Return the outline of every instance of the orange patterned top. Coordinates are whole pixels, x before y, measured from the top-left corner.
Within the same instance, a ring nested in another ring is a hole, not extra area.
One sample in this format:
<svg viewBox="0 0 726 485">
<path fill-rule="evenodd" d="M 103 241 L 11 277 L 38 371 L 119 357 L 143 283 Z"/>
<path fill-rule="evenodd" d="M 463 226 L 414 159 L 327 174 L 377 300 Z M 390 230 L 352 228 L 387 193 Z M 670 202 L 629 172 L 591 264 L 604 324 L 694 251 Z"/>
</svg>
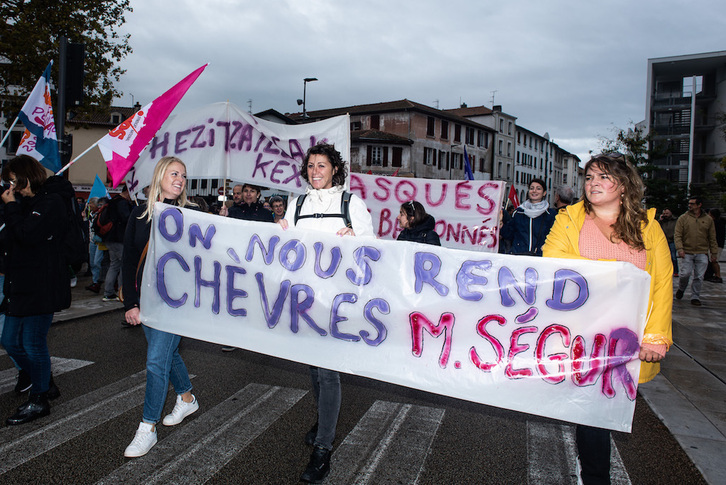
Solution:
<svg viewBox="0 0 726 485">
<path fill-rule="evenodd" d="M 646 270 L 647 255 L 645 250 L 638 251 L 633 249 L 624 242 L 614 243 L 609 240 L 599 229 L 591 217 L 586 216 L 582 227 L 579 234 L 579 245 L 581 256 L 585 257 L 592 260 L 613 260 L 632 263 L 641 270 Z M 665 357 L 667 350 L 667 345 L 663 344 L 655 344 L 643 343 L 642 347 L 654 351 Z"/>
</svg>

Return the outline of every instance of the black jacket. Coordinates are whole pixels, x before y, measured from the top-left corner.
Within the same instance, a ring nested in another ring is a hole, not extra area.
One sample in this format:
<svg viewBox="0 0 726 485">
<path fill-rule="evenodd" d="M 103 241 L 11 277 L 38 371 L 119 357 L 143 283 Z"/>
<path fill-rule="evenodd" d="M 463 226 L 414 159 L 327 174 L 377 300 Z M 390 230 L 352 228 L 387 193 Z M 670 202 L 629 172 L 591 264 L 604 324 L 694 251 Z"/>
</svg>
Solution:
<svg viewBox="0 0 726 485">
<path fill-rule="evenodd" d="M 239 205 L 233 204 L 228 210 L 228 217 L 245 220 L 267 222 L 274 222 L 274 216 L 272 212 L 265 208 L 261 203 L 257 202 L 252 204 L 243 203 Z"/>
<path fill-rule="evenodd" d="M 123 247 L 122 266 L 123 303 L 126 311 L 134 307 L 139 307 L 142 275 L 144 270 L 145 258 L 143 254 L 150 237 L 151 223 L 146 221 L 146 217 L 140 218 L 146 209 L 146 202 L 134 208 L 127 223 Z M 164 203 L 176 206 L 176 201 L 165 198 Z M 194 209 L 195 207 L 187 207 Z"/>
<path fill-rule="evenodd" d="M 109 206 L 104 210 L 108 212 L 107 217 L 113 222 L 113 226 L 109 233 L 104 237 L 104 241 L 113 242 L 123 242 L 124 240 L 126 228 L 130 215 L 135 206 L 132 202 L 118 195 L 109 200 Z M 107 221 L 98 221 L 104 223 Z"/>
<path fill-rule="evenodd" d="M 71 302 L 71 294 L 68 267 L 63 254 L 63 237 L 68 224 L 64 200 L 58 193 L 48 193 L 48 187 L 44 185 L 36 196 L 29 198 L 20 197 L 16 202 L 11 202 L 5 205 L 6 240 L 5 294 L 7 314 L 13 316 L 27 316 L 53 313 L 69 307 Z"/>
<path fill-rule="evenodd" d="M 143 203 L 133 209 L 127 224 L 126 229 L 123 248 L 122 265 L 123 300 L 125 311 L 139 306 L 141 279 L 143 272 L 144 261 L 142 259 L 142 255 L 150 237 L 151 223 L 147 222 L 145 217 L 140 219 L 146 208 L 146 204 Z M 166 203 L 171 203 L 165 200 Z"/>
<path fill-rule="evenodd" d="M 400 241 L 409 241 L 440 246 L 440 238 L 434 229 L 435 225 L 435 219 L 429 214 L 425 220 L 419 225 L 409 229 L 404 229 L 396 239 Z"/>
<path fill-rule="evenodd" d="M 505 240 L 511 241 L 511 246 L 510 253 L 516 255 L 529 255 L 542 256 L 542 247 L 553 224 L 558 211 L 550 207 L 537 217 L 532 219 L 525 214 L 524 208 L 520 206 L 515 211 L 511 217 L 505 216 L 505 220 L 500 232 L 500 237 Z"/>
</svg>

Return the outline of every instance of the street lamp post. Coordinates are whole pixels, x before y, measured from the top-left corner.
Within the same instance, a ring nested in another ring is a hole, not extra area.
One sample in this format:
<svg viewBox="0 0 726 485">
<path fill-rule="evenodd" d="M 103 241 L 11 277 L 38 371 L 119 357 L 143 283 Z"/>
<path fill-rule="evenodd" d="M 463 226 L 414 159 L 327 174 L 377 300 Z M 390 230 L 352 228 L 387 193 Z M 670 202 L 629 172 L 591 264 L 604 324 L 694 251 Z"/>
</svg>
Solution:
<svg viewBox="0 0 726 485">
<path fill-rule="evenodd" d="M 304 78 L 304 95 L 302 100 L 298 99 L 297 102 L 298 106 L 302 104 L 303 108 L 303 118 L 304 120 L 307 116 L 306 111 L 306 85 L 309 81 L 310 82 L 318 81 L 318 79 L 313 77 L 307 77 L 309 78 Z"/>
</svg>

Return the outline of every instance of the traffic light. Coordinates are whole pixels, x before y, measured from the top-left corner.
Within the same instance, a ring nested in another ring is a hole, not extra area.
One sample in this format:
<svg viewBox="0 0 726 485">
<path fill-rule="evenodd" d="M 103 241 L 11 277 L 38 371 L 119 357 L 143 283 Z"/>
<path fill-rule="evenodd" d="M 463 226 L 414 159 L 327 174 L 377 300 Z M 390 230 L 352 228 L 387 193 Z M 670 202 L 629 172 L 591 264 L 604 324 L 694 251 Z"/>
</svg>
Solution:
<svg viewBox="0 0 726 485">
<path fill-rule="evenodd" d="M 78 43 L 67 43 L 66 59 L 67 63 L 66 68 L 66 106 L 70 107 L 82 105 L 83 99 L 84 66 L 85 52 L 85 45 Z"/>
</svg>

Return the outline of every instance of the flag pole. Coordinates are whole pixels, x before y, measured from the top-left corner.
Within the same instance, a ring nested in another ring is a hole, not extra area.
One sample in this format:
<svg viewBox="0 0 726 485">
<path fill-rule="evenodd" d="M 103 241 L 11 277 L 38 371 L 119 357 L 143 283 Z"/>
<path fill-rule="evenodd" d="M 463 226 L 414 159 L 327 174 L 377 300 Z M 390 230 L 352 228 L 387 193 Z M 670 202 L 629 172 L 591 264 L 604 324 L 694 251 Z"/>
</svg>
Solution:
<svg viewBox="0 0 726 485">
<path fill-rule="evenodd" d="M 227 197 L 227 185 L 231 170 L 231 162 L 230 155 L 229 151 L 226 151 L 225 161 L 224 180 L 223 186 L 224 186 L 224 199 L 222 202 L 226 207 Z M 227 99 L 225 108 L 226 118 L 226 122 L 229 123 L 230 121 L 230 103 Z"/>
<path fill-rule="evenodd" d="M 101 140 L 99 138 L 99 140 L 87 148 L 87 149 L 72 160 L 57 172 L 56 175 L 60 175 L 79 159 L 90 151 L 95 147 L 96 147 Z"/>
<path fill-rule="evenodd" d="M 17 123 L 19 118 L 17 116 L 14 121 L 8 130 L 0 143 L 0 146 L 4 146 L 5 142 L 9 137 L 11 133 L 13 128 L 15 127 Z"/>
</svg>

